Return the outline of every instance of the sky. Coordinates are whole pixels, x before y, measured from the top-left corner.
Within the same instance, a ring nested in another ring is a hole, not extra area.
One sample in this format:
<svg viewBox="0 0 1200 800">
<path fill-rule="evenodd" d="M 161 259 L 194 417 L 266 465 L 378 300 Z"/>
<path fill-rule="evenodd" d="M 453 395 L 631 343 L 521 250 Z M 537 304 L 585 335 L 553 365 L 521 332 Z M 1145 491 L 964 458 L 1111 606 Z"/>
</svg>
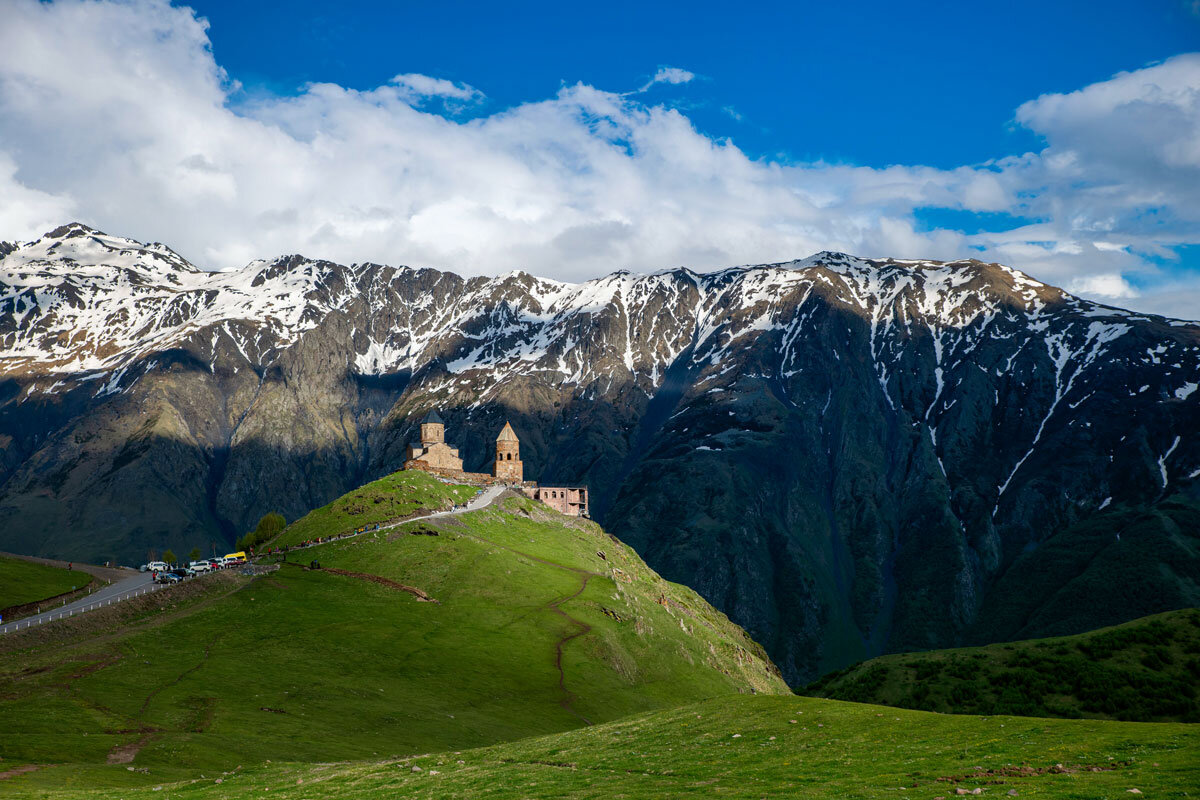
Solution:
<svg viewBox="0 0 1200 800">
<path fill-rule="evenodd" d="M 163 241 L 203 269 L 223 269 L 282 254 L 444 268 L 464 274 L 496 274 L 515 269 L 575 282 L 624 268 L 642 272 L 684 265 L 698 270 L 792 260 L 826 249 L 868 257 L 995 260 L 1099 302 L 1190 319 L 1200 318 L 1200 0 L 1057 2 L 662 3 L 266 2 L 199 0 L 187 6 L 160 0 L 0 0 L 0 240 L 29 240 L 71 219 L 144 241 Z"/>
</svg>

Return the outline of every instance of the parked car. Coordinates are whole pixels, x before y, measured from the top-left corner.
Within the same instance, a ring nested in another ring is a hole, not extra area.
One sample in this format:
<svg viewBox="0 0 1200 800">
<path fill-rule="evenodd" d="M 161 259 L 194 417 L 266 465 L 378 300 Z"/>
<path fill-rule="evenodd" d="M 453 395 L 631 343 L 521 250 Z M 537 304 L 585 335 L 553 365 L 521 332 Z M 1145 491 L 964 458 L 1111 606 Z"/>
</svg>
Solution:
<svg viewBox="0 0 1200 800">
<path fill-rule="evenodd" d="M 172 584 L 180 582 L 183 579 L 171 572 L 167 572 L 159 572 L 155 575 L 154 580 L 156 583 L 163 584 Z"/>
<path fill-rule="evenodd" d="M 152 561 L 140 567 L 140 571 L 145 572 L 147 571 L 152 572 L 159 572 L 168 570 L 169 566 L 165 562 L 159 561 Z"/>
<path fill-rule="evenodd" d="M 182 580 L 192 576 L 196 573 L 188 567 L 178 567 L 170 571 Z"/>
<path fill-rule="evenodd" d="M 189 566 L 196 574 L 207 572 L 212 569 L 210 562 L 204 560 L 199 561 L 194 561 L 190 562 Z"/>
</svg>

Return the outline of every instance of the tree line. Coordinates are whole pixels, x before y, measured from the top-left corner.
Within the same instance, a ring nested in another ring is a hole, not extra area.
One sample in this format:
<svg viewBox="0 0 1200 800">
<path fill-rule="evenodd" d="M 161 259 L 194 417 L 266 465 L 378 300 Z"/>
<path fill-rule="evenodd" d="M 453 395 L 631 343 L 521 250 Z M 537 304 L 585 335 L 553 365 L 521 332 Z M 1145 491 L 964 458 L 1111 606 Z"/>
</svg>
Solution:
<svg viewBox="0 0 1200 800">
<path fill-rule="evenodd" d="M 238 538 L 234 546 L 236 551 L 248 551 L 273 538 L 281 532 L 286 525 L 286 521 L 282 514 L 275 512 L 269 512 L 260 519 L 255 528 Z M 162 561 L 171 564 L 177 563 L 177 554 L 171 549 L 167 549 L 162 554 Z M 200 547 L 193 547 L 188 556 L 188 561 L 198 561 L 202 556 L 202 551 Z M 156 560 L 156 550 L 150 550 L 147 555 L 150 561 Z M 215 556 L 215 544 L 213 546 Z"/>
</svg>

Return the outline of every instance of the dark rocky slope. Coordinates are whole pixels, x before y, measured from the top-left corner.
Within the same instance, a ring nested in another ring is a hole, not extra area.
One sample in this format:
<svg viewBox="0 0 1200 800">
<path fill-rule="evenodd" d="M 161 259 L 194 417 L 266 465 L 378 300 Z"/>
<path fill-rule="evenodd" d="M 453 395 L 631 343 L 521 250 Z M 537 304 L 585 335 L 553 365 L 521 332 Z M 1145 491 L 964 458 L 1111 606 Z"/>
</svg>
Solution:
<svg viewBox="0 0 1200 800">
<path fill-rule="evenodd" d="M 995 640 L 1041 630 L 1065 633 L 1198 602 L 1195 531 L 1183 528 L 1109 553 L 1101 543 L 1119 532 L 1110 514 L 1122 508 L 1156 514 L 1175 492 L 1196 496 L 1200 460 L 1200 326 L 1095 305 L 996 264 L 875 261 L 824 252 L 799 262 L 697 274 L 683 269 L 647 276 L 618 273 L 577 286 L 515 273 L 491 279 L 368 264 L 345 266 L 290 256 L 221 274 L 202 273 L 162 245 L 144 245 L 72 225 L 10 251 L 0 262 L 0 548 L 49 555 L 136 560 L 148 550 L 224 541 L 273 509 L 291 519 L 400 464 L 416 418 L 436 405 L 471 469 L 486 469 L 495 432 L 509 418 L 520 436 L 528 479 L 591 485 L 597 516 L 667 577 L 694 587 L 763 642 L 793 682 L 880 652 Z M 1138 580 L 1102 586 L 1078 580 L 1098 558 L 1124 564 L 1129 547 L 1150 567 Z M 1059 553 L 1091 519 L 1096 556 L 1073 561 Z M 1121 601 L 1153 573 L 1159 587 L 1150 608 Z"/>
</svg>

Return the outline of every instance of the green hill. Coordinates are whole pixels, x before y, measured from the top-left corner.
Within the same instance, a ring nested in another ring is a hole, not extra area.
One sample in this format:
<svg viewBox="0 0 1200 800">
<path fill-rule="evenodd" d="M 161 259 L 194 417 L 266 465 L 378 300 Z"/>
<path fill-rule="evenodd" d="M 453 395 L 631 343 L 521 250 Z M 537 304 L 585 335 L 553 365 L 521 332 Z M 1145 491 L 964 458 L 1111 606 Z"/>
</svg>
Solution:
<svg viewBox="0 0 1200 800">
<path fill-rule="evenodd" d="M 92 577 L 86 573 L 45 565 L 22 559 L 0 556 L 0 610 L 35 602 L 60 595 L 91 582 Z"/>
<path fill-rule="evenodd" d="M 606 724 L 484 748 L 345 763 L 250 763 L 174 783 L 159 775 L 130 773 L 128 788 L 100 791 L 80 780 L 78 790 L 56 790 L 53 796 L 66 800 L 193 798 L 199 800 L 283 799 L 380 800 L 464 798 L 498 800 L 645 798 L 778 798 L 860 800 L 883 798 L 949 798 L 979 790 L 981 797 L 1092 800 L 1144 797 L 1188 797 L 1200 786 L 1200 727 L 1179 724 L 942 715 L 801 697 L 728 695 L 695 704 L 638 715 Z M 41 771 L 15 779 L 12 796 L 36 796 L 49 782 Z"/>
<path fill-rule="evenodd" d="M 825 676 L 805 689 L 807 695 L 949 713 L 1105 718 L 1123 720 L 1200 722 L 1200 610 L 1188 609 L 1160 614 L 1084 634 L 979 647 L 883 656 Z"/>
<path fill-rule="evenodd" d="M 0 771 L 42 764 L 36 771 L 0 781 L 0 793 L 38 787 L 118 787 L 199 776 L 277 761 L 306 762 L 374 758 L 475 747 L 598 723 L 627 715 L 735 693 L 787 693 L 788 689 L 756 643 L 691 591 L 663 580 L 625 546 L 591 522 L 561 516 L 523 497 L 509 496 L 481 511 L 407 524 L 293 552 L 276 570 L 252 577 L 229 571 L 65 622 L 0 637 Z M 323 519 L 320 535 L 357 528 L 366 520 L 353 493 L 284 530 L 282 538 L 312 539 L 313 519 Z M 357 492 L 372 499 L 398 480 L 390 477 Z M 464 498 L 474 492 L 446 487 Z"/>
<path fill-rule="evenodd" d="M 393 473 L 350 492 L 327 505 L 313 510 L 290 525 L 277 537 L 265 546 L 295 545 L 304 542 L 351 532 L 363 526 L 395 522 L 417 514 L 446 510 L 463 503 L 474 497 L 477 491 L 475 487 L 446 483 L 420 471 L 402 471 Z"/>
</svg>

